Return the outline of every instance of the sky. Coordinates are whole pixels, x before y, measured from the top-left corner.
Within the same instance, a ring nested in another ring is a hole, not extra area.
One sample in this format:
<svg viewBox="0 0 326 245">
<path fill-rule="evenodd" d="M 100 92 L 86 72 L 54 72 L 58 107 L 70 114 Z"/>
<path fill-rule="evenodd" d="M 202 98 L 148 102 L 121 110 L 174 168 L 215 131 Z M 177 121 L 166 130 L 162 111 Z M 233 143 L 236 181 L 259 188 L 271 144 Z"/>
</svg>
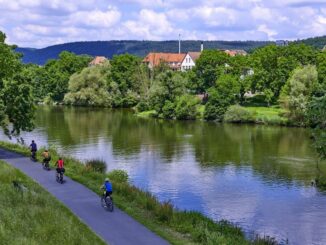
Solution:
<svg viewBox="0 0 326 245">
<path fill-rule="evenodd" d="M 326 35 L 326 0 L 116 0 L 112 1 L 106 0 L 0 0 L 0 30 L 7 34 L 7 43 L 16 44 L 21 47 L 39 48 L 62 43 L 78 41 L 117 40 L 177 40 L 180 33 L 183 40 L 273 40 L 286 39 L 291 40 L 317 36 Z"/>
</svg>

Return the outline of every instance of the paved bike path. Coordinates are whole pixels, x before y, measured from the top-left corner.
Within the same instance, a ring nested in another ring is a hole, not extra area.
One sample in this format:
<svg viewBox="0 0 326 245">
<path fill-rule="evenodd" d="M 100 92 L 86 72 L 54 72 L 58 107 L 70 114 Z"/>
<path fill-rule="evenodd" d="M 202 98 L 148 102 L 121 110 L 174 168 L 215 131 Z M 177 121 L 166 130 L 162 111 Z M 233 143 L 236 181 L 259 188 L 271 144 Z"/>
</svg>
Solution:
<svg viewBox="0 0 326 245">
<path fill-rule="evenodd" d="M 55 170 L 47 171 L 43 170 L 41 164 L 33 162 L 28 158 L 19 154 L 0 148 L 0 159 L 10 164 L 32 178 L 58 199 L 105 241 L 111 245 L 167 245 L 169 243 L 149 230 L 122 211 L 117 208 L 116 207 L 113 213 L 108 212 L 103 209 L 100 204 L 100 199 L 98 195 L 82 185 L 64 176 L 65 183 L 62 185 L 56 182 L 55 177 Z"/>
</svg>

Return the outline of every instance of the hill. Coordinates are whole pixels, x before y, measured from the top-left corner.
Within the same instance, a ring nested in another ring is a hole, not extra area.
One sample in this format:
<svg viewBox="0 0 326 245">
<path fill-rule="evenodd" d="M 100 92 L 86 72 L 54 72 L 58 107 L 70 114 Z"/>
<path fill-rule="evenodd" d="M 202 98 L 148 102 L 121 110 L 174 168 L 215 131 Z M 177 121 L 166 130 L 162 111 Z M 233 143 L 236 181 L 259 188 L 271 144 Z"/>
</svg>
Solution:
<svg viewBox="0 0 326 245">
<path fill-rule="evenodd" d="M 79 55 L 81 54 L 85 54 L 93 56 L 104 56 L 111 58 L 116 55 L 127 53 L 143 57 L 149 52 L 178 52 L 178 41 L 137 41 L 132 40 L 128 41 L 97 41 L 77 42 L 55 45 L 40 49 L 22 48 L 17 48 L 16 51 L 23 54 L 23 63 L 33 63 L 41 65 L 45 64 L 47 60 L 57 58 L 62 51 L 69 51 Z M 266 41 L 204 41 L 204 49 L 243 49 L 249 52 L 258 47 L 264 46 L 271 43 Z M 320 49 L 323 48 L 326 43 L 326 36 L 318 37 L 295 41 L 298 42 L 313 46 Z M 182 52 L 195 51 L 199 51 L 200 47 L 201 41 L 182 41 Z"/>
<path fill-rule="evenodd" d="M 92 41 L 68 43 L 51 46 L 42 49 L 18 48 L 15 50 L 23 54 L 23 63 L 33 63 L 41 65 L 45 64 L 47 60 L 57 58 L 62 51 L 69 51 L 79 55 L 81 54 L 85 54 L 93 56 L 104 56 L 111 58 L 116 55 L 127 53 L 143 57 L 149 52 L 178 52 L 178 41 L 129 41 Z M 254 41 L 204 41 L 204 49 L 243 49 L 248 51 L 261 46 L 267 45 L 270 42 Z M 200 49 L 201 41 L 182 41 L 182 52 L 195 51 L 199 51 Z"/>
</svg>

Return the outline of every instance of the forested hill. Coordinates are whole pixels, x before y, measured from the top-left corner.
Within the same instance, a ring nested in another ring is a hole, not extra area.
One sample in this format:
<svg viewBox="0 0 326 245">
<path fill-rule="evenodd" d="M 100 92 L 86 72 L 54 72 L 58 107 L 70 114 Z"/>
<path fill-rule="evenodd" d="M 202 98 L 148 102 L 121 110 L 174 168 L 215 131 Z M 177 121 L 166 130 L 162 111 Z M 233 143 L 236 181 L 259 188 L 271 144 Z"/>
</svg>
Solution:
<svg viewBox="0 0 326 245">
<path fill-rule="evenodd" d="M 144 58 L 148 52 L 178 52 L 178 41 L 88 41 L 86 42 L 78 42 L 55 45 L 40 49 L 18 48 L 16 50 L 24 55 L 23 58 L 23 63 L 33 63 L 42 65 L 46 63 L 47 60 L 57 58 L 60 52 L 65 51 L 69 51 L 79 55 L 80 54 L 85 54 L 93 56 L 105 56 L 111 59 L 113 55 L 117 55 L 125 53 L 133 54 Z M 270 42 L 248 41 L 204 41 L 204 49 L 242 49 L 249 51 L 257 47 L 266 45 Z M 182 41 L 182 52 L 195 51 L 200 51 L 201 41 Z"/>
<path fill-rule="evenodd" d="M 41 49 L 17 48 L 17 51 L 23 54 L 23 63 L 33 63 L 42 65 L 46 63 L 47 60 L 57 58 L 62 51 L 68 51 L 73 52 L 76 54 L 85 54 L 93 56 L 105 56 L 111 59 L 113 55 L 127 53 L 143 57 L 149 52 L 178 52 L 178 41 L 134 41 L 93 41 L 69 43 L 51 46 Z M 204 49 L 243 49 L 247 51 L 250 51 L 258 47 L 267 45 L 271 42 L 259 41 L 204 41 Z M 319 48 L 322 48 L 326 43 L 326 36 L 297 41 Z M 182 52 L 195 51 L 199 51 L 200 47 L 201 41 L 182 41 Z"/>
</svg>

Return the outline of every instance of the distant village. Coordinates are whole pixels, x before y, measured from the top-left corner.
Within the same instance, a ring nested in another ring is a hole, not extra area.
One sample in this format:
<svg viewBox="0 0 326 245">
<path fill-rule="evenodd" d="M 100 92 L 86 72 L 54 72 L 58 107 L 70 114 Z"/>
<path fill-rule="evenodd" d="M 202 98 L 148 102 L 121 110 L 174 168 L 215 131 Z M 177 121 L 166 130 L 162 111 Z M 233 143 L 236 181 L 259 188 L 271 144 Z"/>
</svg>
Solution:
<svg viewBox="0 0 326 245">
<path fill-rule="evenodd" d="M 157 67 L 162 63 L 167 64 L 172 70 L 176 71 L 180 71 L 184 72 L 192 69 L 196 66 L 196 62 L 200 56 L 204 49 L 204 45 L 202 41 L 200 49 L 200 52 L 193 52 L 181 53 L 181 45 L 179 42 L 179 52 L 177 53 L 149 52 L 143 60 L 143 63 L 147 64 L 150 69 Z M 246 56 L 247 52 L 245 50 L 237 49 L 233 50 L 229 50 L 219 49 L 232 57 L 239 55 Z M 100 64 L 106 61 L 108 59 L 103 56 L 96 56 L 90 63 L 89 65 L 92 66 Z M 278 46 L 287 46 L 289 41 L 279 40 L 274 43 Z"/>
</svg>

